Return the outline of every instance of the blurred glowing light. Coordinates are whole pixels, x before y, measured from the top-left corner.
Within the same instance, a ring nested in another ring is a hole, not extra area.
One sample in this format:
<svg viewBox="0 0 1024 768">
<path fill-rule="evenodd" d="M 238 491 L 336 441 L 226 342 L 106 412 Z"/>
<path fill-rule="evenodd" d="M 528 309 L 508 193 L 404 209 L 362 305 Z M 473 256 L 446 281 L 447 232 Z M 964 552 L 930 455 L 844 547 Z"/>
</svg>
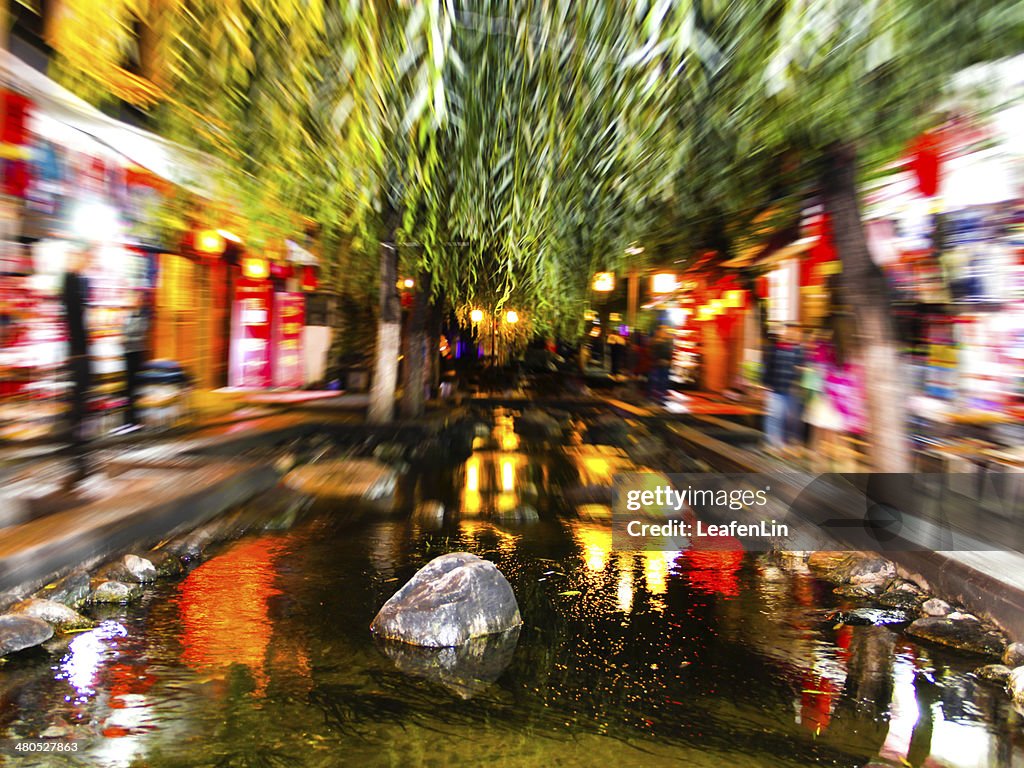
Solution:
<svg viewBox="0 0 1024 768">
<path fill-rule="evenodd" d="M 678 307 L 673 307 L 668 310 L 669 319 L 672 325 L 679 326 L 685 324 L 688 313 L 685 309 Z"/>
<path fill-rule="evenodd" d="M 414 280 L 410 278 L 406 278 L 403 282 L 403 286 L 407 289 L 413 288 L 415 284 Z"/>
<path fill-rule="evenodd" d="M 744 304 L 744 290 L 730 290 L 725 293 L 724 298 L 725 306 L 728 308 L 742 308 Z"/>
<path fill-rule="evenodd" d="M 603 526 L 593 525 L 578 525 L 574 531 L 583 548 L 583 555 L 587 568 L 592 571 L 599 572 L 604 570 L 607 564 L 608 557 L 612 549 L 611 530 Z"/>
<path fill-rule="evenodd" d="M 82 203 L 75 208 L 72 220 L 73 231 L 76 236 L 91 242 L 108 242 L 116 239 L 119 229 L 118 213 L 115 209 L 108 205 L 96 202 Z"/>
<path fill-rule="evenodd" d="M 614 290 L 615 286 L 615 276 L 613 272 L 597 272 L 593 279 L 593 290 L 599 292 L 610 292 Z"/>
<path fill-rule="evenodd" d="M 725 306 L 723 300 L 719 299 L 714 299 L 709 302 L 709 310 L 712 315 L 719 315 L 724 312 Z"/>
<path fill-rule="evenodd" d="M 61 671 L 68 682 L 81 696 L 96 693 L 92 686 L 96 683 L 96 676 L 103 660 L 113 654 L 107 642 L 113 638 L 127 636 L 127 628 L 114 621 L 105 621 L 93 630 L 78 636 L 69 645 L 69 651 L 60 665 Z"/>
<path fill-rule="evenodd" d="M 620 612 L 627 613 L 631 612 L 633 601 L 633 594 L 632 561 L 630 558 L 628 566 L 621 569 L 617 589 L 617 601 Z"/>
<path fill-rule="evenodd" d="M 251 279 L 266 279 L 269 275 L 269 264 L 267 260 L 257 257 L 246 257 L 243 261 L 242 271 L 244 276 Z"/>
<path fill-rule="evenodd" d="M 507 323 L 511 324 L 515 324 L 519 321 L 519 317 L 518 313 L 514 310 L 509 310 L 506 314 L 505 318 Z"/>
<path fill-rule="evenodd" d="M 502 484 L 502 490 L 506 492 L 510 492 L 514 490 L 515 486 L 515 468 L 514 461 L 510 457 L 502 460 L 501 464 Z"/>
<path fill-rule="evenodd" d="M 229 231 L 223 229 L 219 229 L 216 233 L 224 239 L 232 242 L 238 244 L 242 242 L 241 238 L 237 235 Z"/>
<path fill-rule="evenodd" d="M 664 294 L 674 292 L 677 287 L 677 279 L 675 274 L 669 273 L 658 273 L 652 276 L 651 283 L 651 292 L 655 294 Z"/>
<path fill-rule="evenodd" d="M 625 249 L 625 252 L 630 255 L 638 255 L 644 252 L 644 247 L 640 246 L 633 245 Z"/>
<path fill-rule="evenodd" d="M 470 318 L 472 323 L 477 324 L 482 322 L 484 315 L 483 311 L 479 309 L 473 309 L 470 314 Z"/>
<path fill-rule="evenodd" d="M 225 247 L 225 239 L 218 231 L 210 230 L 204 230 L 199 233 L 196 238 L 196 250 L 201 253 L 210 255 L 221 254 Z"/>
</svg>

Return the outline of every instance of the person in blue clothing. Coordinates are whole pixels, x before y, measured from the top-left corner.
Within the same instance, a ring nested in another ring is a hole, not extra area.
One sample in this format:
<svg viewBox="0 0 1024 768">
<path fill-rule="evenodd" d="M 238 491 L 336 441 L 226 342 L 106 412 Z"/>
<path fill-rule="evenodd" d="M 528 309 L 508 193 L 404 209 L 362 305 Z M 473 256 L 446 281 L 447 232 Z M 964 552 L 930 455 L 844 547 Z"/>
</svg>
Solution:
<svg viewBox="0 0 1024 768">
<path fill-rule="evenodd" d="M 795 325 L 786 325 L 780 337 L 770 335 L 766 345 L 765 362 L 763 368 L 763 383 L 768 391 L 765 406 L 765 434 L 770 448 L 781 453 L 785 451 L 788 445 L 797 441 L 797 433 L 800 422 L 799 411 L 801 406 L 798 385 L 803 365 L 803 354 L 799 327 Z"/>
</svg>

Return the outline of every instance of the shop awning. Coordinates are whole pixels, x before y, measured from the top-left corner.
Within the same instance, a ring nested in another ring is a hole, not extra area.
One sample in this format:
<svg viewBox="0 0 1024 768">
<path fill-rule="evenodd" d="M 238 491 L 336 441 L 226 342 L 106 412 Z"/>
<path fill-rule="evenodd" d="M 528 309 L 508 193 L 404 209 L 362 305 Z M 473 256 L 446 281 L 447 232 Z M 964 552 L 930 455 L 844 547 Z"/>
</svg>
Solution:
<svg viewBox="0 0 1024 768">
<path fill-rule="evenodd" d="M 818 240 L 814 237 L 804 237 L 778 248 L 773 249 L 769 247 L 761 248 L 753 248 L 732 259 L 722 263 L 721 267 L 736 268 L 751 266 L 771 266 L 793 257 L 800 256 L 811 248 Z"/>
<path fill-rule="evenodd" d="M 316 256 L 289 239 L 285 241 L 286 247 L 287 257 L 290 262 L 302 265 L 307 265 L 318 266 L 320 262 Z"/>
<path fill-rule="evenodd" d="M 4 85 L 21 93 L 35 103 L 34 127 L 44 138 L 99 155 L 113 153 L 123 158 L 126 164 L 134 164 L 171 183 L 207 198 L 214 196 L 209 184 L 212 158 L 148 132 L 111 118 L 19 59 L 7 51 L 0 51 L 0 76 Z"/>
</svg>

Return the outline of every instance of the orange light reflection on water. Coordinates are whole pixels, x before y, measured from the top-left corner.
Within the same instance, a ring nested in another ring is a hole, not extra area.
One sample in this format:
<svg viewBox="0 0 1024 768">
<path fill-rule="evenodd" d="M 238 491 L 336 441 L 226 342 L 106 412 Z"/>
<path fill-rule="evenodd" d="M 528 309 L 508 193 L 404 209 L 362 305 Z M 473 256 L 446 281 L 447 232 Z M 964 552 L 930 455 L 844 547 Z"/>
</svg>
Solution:
<svg viewBox="0 0 1024 768">
<path fill-rule="evenodd" d="M 202 565 L 190 574 L 179 588 L 179 606 L 182 628 L 181 640 L 183 648 L 182 659 L 193 669 L 206 672 L 225 669 L 234 664 L 242 664 L 250 670 L 256 684 L 256 695 L 263 695 L 267 681 L 267 653 L 272 631 L 268 608 L 269 598 L 282 593 L 275 585 L 275 565 L 283 550 L 282 542 L 278 538 L 263 537 L 240 543 Z"/>
</svg>

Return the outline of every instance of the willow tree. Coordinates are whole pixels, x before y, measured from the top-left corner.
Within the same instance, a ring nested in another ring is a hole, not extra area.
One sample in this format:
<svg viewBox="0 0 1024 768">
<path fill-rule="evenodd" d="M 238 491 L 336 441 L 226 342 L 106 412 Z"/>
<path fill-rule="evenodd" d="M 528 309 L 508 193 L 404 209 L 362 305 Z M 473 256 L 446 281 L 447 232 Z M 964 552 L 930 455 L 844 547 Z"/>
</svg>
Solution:
<svg viewBox="0 0 1024 768">
<path fill-rule="evenodd" d="M 831 219 L 835 241 L 843 266 L 841 287 L 856 322 L 855 343 L 863 360 L 874 468 L 901 472 L 910 468 L 906 423 L 906 373 L 893 323 L 887 283 L 868 252 L 857 191 L 858 173 L 900 156 L 912 136 L 936 123 L 935 109 L 953 74 L 968 65 L 1018 52 L 1024 36 L 1024 8 L 1016 2 L 985 1 L 919 3 L 912 0 L 779 0 L 771 2 L 728 3 L 711 1 L 700 4 L 700 22 L 719 57 L 714 77 L 710 80 L 706 119 L 727 137 L 736 155 L 725 163 L 712 163 L 688 179 L 691 187 L 714 182 L 716 176 L 743 167 L 761 176 L 779 180 L 770 193 L 803 204 L 809 192 L 818 195 Z M 726 206 L 738 210 L 754 202 L 741 189 L 725 193 Z M 764 185 L 751 188 L 764 199 Z"/>
</svg>

